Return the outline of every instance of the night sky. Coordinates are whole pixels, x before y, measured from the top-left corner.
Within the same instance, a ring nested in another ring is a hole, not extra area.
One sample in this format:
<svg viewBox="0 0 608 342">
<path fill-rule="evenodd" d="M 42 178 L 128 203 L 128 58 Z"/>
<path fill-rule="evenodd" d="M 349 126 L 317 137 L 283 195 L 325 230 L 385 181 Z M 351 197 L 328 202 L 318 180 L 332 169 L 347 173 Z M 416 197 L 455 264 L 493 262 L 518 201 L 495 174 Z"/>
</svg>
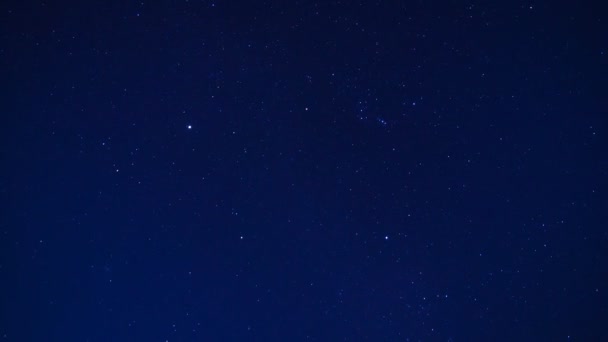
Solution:
<svg viewBox="0 0 608 342">
<path fill-rule="evenodd" d="M 0 341 L 608 341 L 608 12 L 601 1 L 199 1 L 10 1 L 0 3 L 0 114 Z"/>
</svg>

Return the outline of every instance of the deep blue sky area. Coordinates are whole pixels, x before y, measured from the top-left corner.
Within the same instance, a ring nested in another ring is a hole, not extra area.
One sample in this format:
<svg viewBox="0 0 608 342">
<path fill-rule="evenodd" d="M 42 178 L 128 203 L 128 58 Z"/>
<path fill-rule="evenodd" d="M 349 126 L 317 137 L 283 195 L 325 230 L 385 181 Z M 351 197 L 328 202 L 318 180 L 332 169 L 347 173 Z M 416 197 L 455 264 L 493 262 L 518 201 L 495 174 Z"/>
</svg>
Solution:
<svg viewBox="0 0 608 342">
<path fill-rule="evenodd" d="M 0 3 L 0 341 L 154 341 L 608 341 L 608 11 L 602 1 L 167 1 L 8 1 Z"/>
</svg>

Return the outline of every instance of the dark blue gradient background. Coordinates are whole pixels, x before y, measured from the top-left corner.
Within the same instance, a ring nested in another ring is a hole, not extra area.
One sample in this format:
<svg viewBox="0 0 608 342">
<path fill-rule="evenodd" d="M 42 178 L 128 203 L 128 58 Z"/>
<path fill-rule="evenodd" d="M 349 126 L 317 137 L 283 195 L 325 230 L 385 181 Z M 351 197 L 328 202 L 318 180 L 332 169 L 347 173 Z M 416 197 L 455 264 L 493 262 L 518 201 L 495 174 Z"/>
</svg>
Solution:
<svg viewBox="0 0 608 342">
<path fill-rule="evenodd" d="M 0 341 L 608 341 L 608 23 L 603 2 L 505 1 L 158 1 L 3 1 L 0 5 L 0 148 Z"/>
</svg>

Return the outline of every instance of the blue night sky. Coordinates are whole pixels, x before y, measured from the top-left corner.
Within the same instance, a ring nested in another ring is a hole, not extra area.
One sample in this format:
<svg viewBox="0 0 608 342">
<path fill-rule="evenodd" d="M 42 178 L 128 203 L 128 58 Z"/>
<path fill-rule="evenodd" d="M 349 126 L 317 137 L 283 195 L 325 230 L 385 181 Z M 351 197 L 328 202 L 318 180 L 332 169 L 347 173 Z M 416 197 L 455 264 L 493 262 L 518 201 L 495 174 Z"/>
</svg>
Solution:
<svg viewBox="0 0 608 342">
<path fill-rule="evenodd" d="M 602 1 L 210 1 L 188 0 L 120 1 L 7 1 L 0 3 L 0 253 L 0 341 L 152 341 L 608 341 L 608 13 Z"/>
</svg>

